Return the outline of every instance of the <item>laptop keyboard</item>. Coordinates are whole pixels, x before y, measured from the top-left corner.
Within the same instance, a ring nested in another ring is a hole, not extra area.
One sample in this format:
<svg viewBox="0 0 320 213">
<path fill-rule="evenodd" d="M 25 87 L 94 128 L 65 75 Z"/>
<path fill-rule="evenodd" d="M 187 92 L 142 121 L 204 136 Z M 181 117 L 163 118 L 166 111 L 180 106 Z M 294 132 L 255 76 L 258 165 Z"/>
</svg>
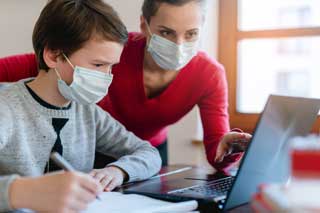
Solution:
<svg viewBox="0 0 320 213">
<path fill-rule="evenodd" d="M 210 197 L 214 198 L 217 197 L 226 196 L 234 180 L 234 177 L 228 177 L 217 180 L 211 181 L 206 184 L 202 185 L 198 185 L 182 189 L 172 191 L 168 192 L 169 194 L 180 195 L 197 195 L 203 197 Z"/>
</svg>

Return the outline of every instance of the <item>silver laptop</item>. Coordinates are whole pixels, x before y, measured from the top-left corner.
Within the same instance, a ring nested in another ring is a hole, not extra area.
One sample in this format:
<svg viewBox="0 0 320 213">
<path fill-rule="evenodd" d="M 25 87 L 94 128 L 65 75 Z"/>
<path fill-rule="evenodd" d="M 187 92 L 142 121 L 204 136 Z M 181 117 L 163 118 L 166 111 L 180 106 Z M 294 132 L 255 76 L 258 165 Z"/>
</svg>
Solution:
<svg viewBox="0 0 320 213">
<path fill-rule="evenodd" d="M 278 182 L 282 183 L 287 181 L 289 177 L 289 159 L 288 155 L 289 143 L 289 139 L 295 136 L 300 136 L 308 134 L 317 116 L 320 106 L 320 99 L 303 98 L 271 95 L 268 100 L 262 113 L 251 140 L 243 157 L 236 176 L 212 175 L 200 175 L 196 172 L 191 170 L 165 178 L 153 179 L 128 188 L 123 192 L 142 194 L 162 199 L 175 201 L 193 199 L 198 200 L 200 204 L 214 203 L 215 205 L 210 204 L 215 210 L 227 210 L 249 202 L 251 197 L 256 191 L 258 186 L 263 183 Z"/>
</svg>

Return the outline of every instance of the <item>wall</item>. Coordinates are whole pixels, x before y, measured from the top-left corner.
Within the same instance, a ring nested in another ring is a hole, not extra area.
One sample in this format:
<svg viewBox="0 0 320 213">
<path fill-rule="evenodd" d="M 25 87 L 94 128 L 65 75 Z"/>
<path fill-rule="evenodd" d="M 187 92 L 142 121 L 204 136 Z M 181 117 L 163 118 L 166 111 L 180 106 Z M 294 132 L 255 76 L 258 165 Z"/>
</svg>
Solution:
<svg viewBox="0 0 320 213">
<path fill-rule="evenodd" d="M 28 1 L 20 0 L 1 0 L 0 7 L 0 33 L 1 37 L 0 52 L 0 57 L 19 53 L 32 52 L 32 31 L 35 23 L 42 9 L 46 2 L 46 0 L 26 0 Z"/>
<path fill-rule="evenodd" d="M 1 40 L 0 57 L 19 53 L 32 52 L 32 46 L 31 37 L 34 24 L 47 0 L 30 0 L 26 1 L 18 0 L 2 0 L 0 10 L 0 30 Z M 197 164 L 206 165 L 205 157 L 202 146 L 195 146 L 190 143 L 194 139 L 202 139 L 202 130 L 197 110 L 195 107 L 189 114 L 176 124 L 170 128 L 168 139 L 169 139 L 169 164 L 175 164 L 179 163 L 184 164 Z M 117 10 L 127 26 L 129 31 L 139 31 L 139 22 L 142 0 L 104 0 L 109 3 Z M 216 56 L 217 48 L 217 0 L 210 0 L 207 20 L 203 37 L 203 49 L 208 52 L 208 54 L 214 57 Z"/>
</svg>

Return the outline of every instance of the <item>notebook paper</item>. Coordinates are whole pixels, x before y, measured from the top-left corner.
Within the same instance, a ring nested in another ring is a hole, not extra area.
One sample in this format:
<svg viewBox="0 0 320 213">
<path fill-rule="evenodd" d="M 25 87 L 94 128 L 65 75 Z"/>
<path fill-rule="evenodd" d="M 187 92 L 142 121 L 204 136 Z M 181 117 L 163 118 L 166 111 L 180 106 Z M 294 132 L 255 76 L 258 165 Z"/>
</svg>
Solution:
<svg viewBox="0 0 320 213">
<path fill-rule="evenodd" d="M 146 196 L 133 194 L 124 194 L 117 192 L 105 192 L 99 195 L 101 200 L 96 200 L 88 206 L 88 209 L 82 213 L 107 213 L 105 212 L 112 213 L 160 213 L 167 212 L 165 213 L 174 212 L 190 212 L 197 209 L 198 205 L 197 201 L 188 201 L 176 203 L 169 202 L 150 198 Z"/>
</svg>

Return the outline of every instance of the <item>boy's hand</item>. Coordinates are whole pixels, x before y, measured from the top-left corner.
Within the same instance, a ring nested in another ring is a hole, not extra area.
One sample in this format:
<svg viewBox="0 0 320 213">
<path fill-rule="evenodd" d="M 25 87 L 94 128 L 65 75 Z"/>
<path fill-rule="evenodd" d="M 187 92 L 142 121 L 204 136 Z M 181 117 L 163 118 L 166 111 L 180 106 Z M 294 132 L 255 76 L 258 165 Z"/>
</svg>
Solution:
<svg viewBox="0 0 320 213">
<path fill-rule="evenodd" d="M 13 181 L 10 186 L 9 193 L 11 205 L 14 209 L 25 208 L 31 209 L 40 212 L 56 212 L 60 213 L 65 212 L 78 212 L 86 209 L 89 203 L 96 199 L 97 194 L 102 191 L 101 187 L 97 181 L 93 179 L 90 175 L 77 172 L 61 172 L 44 175 L 40 177 L 32 178 L 19 178 Z"/>
<path fill-rule="evenodd" d="M 122 185 L 122 184 L 127 177 L 128 175 L 123 170 L 119 168 L 114 166 L 110 166 L 102 169 L 97 169 L 90 172 L 90 176 L 91 174 L 101 185 L 105 192 L 106 191 L 111 191 L 118 186 Z"/>
</svg>

